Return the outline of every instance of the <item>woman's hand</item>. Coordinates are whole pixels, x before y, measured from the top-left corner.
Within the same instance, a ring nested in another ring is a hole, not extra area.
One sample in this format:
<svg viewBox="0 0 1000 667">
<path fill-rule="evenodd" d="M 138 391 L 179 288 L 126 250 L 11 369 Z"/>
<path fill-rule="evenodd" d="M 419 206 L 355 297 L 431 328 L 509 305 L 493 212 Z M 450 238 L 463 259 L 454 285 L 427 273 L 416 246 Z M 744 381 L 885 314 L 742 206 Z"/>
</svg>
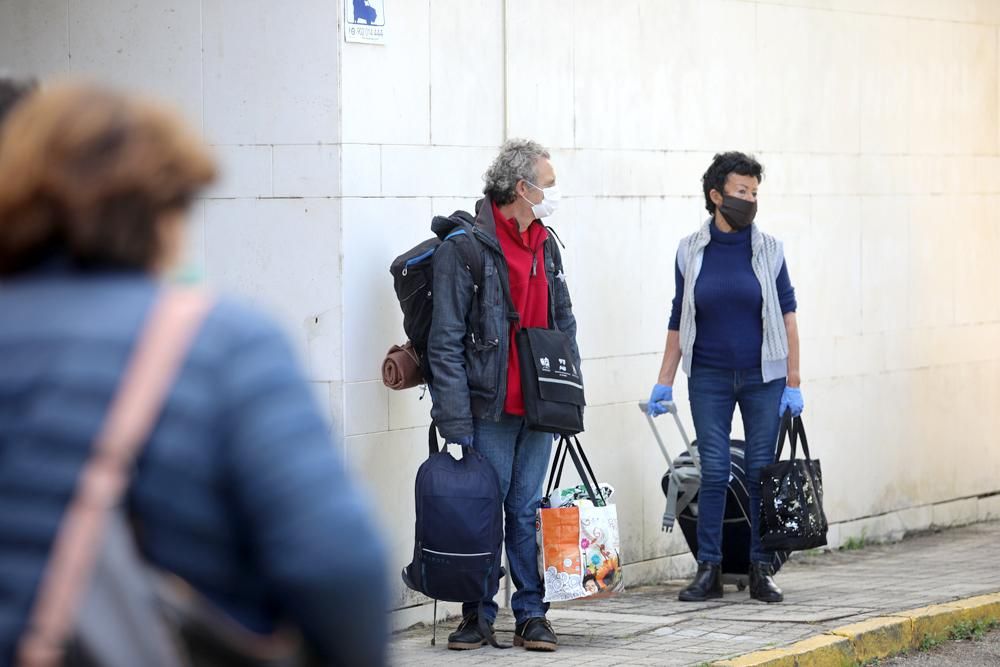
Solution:
<svg viewBox="0 0 1000 667">
<path fill-rule="evenodd" d="M 804 401 L 799 387 L 792 387 L 786 386 L 783 391 L 779 405 L 779 418 L 785 414 L 786 409 L 791 411 L 793 417 L 800 415 L 804 408 Z"/>
<path fill-rule="evenodd" d="M 659 384 L 655 384 L 651 392 L 650 398 L 647 407 L 647 414 L 652 418 L 667 412 L 667 408 L 659 404 L 662 402 L 673 402 L 672 391 L 672 387 L 667 385 Z"/>
</svg>

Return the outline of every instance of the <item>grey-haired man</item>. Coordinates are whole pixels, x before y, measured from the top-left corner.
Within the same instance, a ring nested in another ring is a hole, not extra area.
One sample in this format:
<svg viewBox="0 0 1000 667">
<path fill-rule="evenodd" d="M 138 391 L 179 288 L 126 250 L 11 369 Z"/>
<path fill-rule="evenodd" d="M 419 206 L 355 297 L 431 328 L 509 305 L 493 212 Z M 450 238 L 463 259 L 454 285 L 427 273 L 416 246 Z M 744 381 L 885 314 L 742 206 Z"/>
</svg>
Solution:
<svg viewBox="0 0 1000 667">
<path fill-rule="evenodd" d="M 544 586 L 537 566 L 535 520 L 552 446 L 552 434 L 529 430 L 525 420 L 517 351 L 502 285 L 506 284 L 521 327 L 556 327 L 573 337 L 577 368 L 581 359 L 575 342 L 576 324 L 557 244 L 540 220 L 556 210 L 560 197 L 549 152 L 533 141 L 516 139 L 506 142 L 485 175 L 484 199 L 478 202 L 474 232 L 483 256 L 483 278 L 479 299 L 473 299 L 474 281 L 453 243 L 443 243 L 434 256 L 434 311 L 427 352 L 433 378 L 433 418 L 446 441 L 471 446 L 485 456 L 497 471 L 504 499 L 506 551 L 510 573 L 517 590 L 510 601 L 516 624 L 514 644 L 530 650 L 554 651 L 558 640 L 545 616 L 549 605 L 543 602 Z M 449 637 L 450 649 L 475 649 L 489 641 L 479 629 L 477 613 L 480 601 L 491 633 L 498 606 L 491 600 L 469 600 L 463 606 L 463 621 Z M 479 321 L 480 338 L 473 337 L 468 322 Z M 473 303 L 479 303 L 480 313 L 470 313 Z"/>
</svg>

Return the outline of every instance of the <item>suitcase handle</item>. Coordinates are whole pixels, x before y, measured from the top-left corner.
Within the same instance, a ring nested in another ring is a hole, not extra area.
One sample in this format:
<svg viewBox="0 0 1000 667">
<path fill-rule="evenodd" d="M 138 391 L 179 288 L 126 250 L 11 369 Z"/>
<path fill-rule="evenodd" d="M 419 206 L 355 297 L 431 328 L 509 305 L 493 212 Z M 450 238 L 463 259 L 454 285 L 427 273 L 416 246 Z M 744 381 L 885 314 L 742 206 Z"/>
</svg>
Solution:
<svg viewBox="0 0 1000 667">
<path fill-rule="evenodd" d="M 696 468 L 700 471 L 700 457 L 697 450 L 692 444 L 679 417 L 676 404 L 672 402 L 661 401 L 660 405 L 666 408 L 667 412 L 672 415 L 685 445 L 686 450 L 689 454 Z M 673 474 L 674 468 L 672 459 L 666 447 L 653 418 L 648 413 L 648 402 L 640 401 L 638 406 L 645 416 L 655 437 L 657 444 L 668 464 L 669 471 Z"/>
<path fill-rule="evenodd" d="M 672 414 L 677 414 L 677 407 L 675 402 L 671 401 L 659 401 L 656 403 L 668 412 Z M 649 402 L 639 402 L 639 408 L 644 412 L 648 412 Z"/>
</svg>

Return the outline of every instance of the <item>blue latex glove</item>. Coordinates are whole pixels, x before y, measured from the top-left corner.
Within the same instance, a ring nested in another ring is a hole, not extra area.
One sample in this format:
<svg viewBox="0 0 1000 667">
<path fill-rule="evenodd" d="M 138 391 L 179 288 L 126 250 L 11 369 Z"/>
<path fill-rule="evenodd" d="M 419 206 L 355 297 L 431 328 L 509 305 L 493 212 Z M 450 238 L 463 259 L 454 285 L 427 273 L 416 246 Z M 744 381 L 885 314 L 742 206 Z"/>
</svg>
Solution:
<svg viewBox="0 0 1000 667">
<path fill-rule="evenodd" d="M 663 402 L 673 402 L 672 390 L 671 386 L 659 384 L 655 384 L 651 392 L 647 408 L 647 414 L 652 417 L 658 416 L 667 412 L 666 408 L 658 403 Z"/>
<path fill-rule="evenodd" d="M 457 444 L 463 447 L 471 447 L 473 444 L 473 436 L 465 436 L 460 438 L 446 441 L 446 444 Z"/>
<path fill-rule="evenodd" d="M 793 417 L 800 415 L 804 408 L 804 402 L 800 388 L 793 388 L 785 386 L 779 405 L 779 418 L 785 414 L 786 409 L 790 409 Z"/>
</svg>

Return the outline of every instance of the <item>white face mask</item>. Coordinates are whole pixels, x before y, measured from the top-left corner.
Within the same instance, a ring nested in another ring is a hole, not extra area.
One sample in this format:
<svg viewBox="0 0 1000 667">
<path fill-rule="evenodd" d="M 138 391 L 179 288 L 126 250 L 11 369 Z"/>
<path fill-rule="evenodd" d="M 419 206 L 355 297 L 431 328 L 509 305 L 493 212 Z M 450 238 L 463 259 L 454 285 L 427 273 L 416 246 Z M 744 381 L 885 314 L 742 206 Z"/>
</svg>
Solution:
<svg viewBox="0 0 1000 667">
<path fill-rule="evenodd" d="M 542 192 L 543 196 L 542 201 L 537 204 L 532 204 L 532 202 L 522 195 L 521 195 L 531 206 L 533 215 L 538 219 L 542 219 L 553 214 L 557 209 L 562 196 L 556 184 L 547 188 L 541 188 L 528 181 L 524 181 L 530 186 Z"/>
</svg>

